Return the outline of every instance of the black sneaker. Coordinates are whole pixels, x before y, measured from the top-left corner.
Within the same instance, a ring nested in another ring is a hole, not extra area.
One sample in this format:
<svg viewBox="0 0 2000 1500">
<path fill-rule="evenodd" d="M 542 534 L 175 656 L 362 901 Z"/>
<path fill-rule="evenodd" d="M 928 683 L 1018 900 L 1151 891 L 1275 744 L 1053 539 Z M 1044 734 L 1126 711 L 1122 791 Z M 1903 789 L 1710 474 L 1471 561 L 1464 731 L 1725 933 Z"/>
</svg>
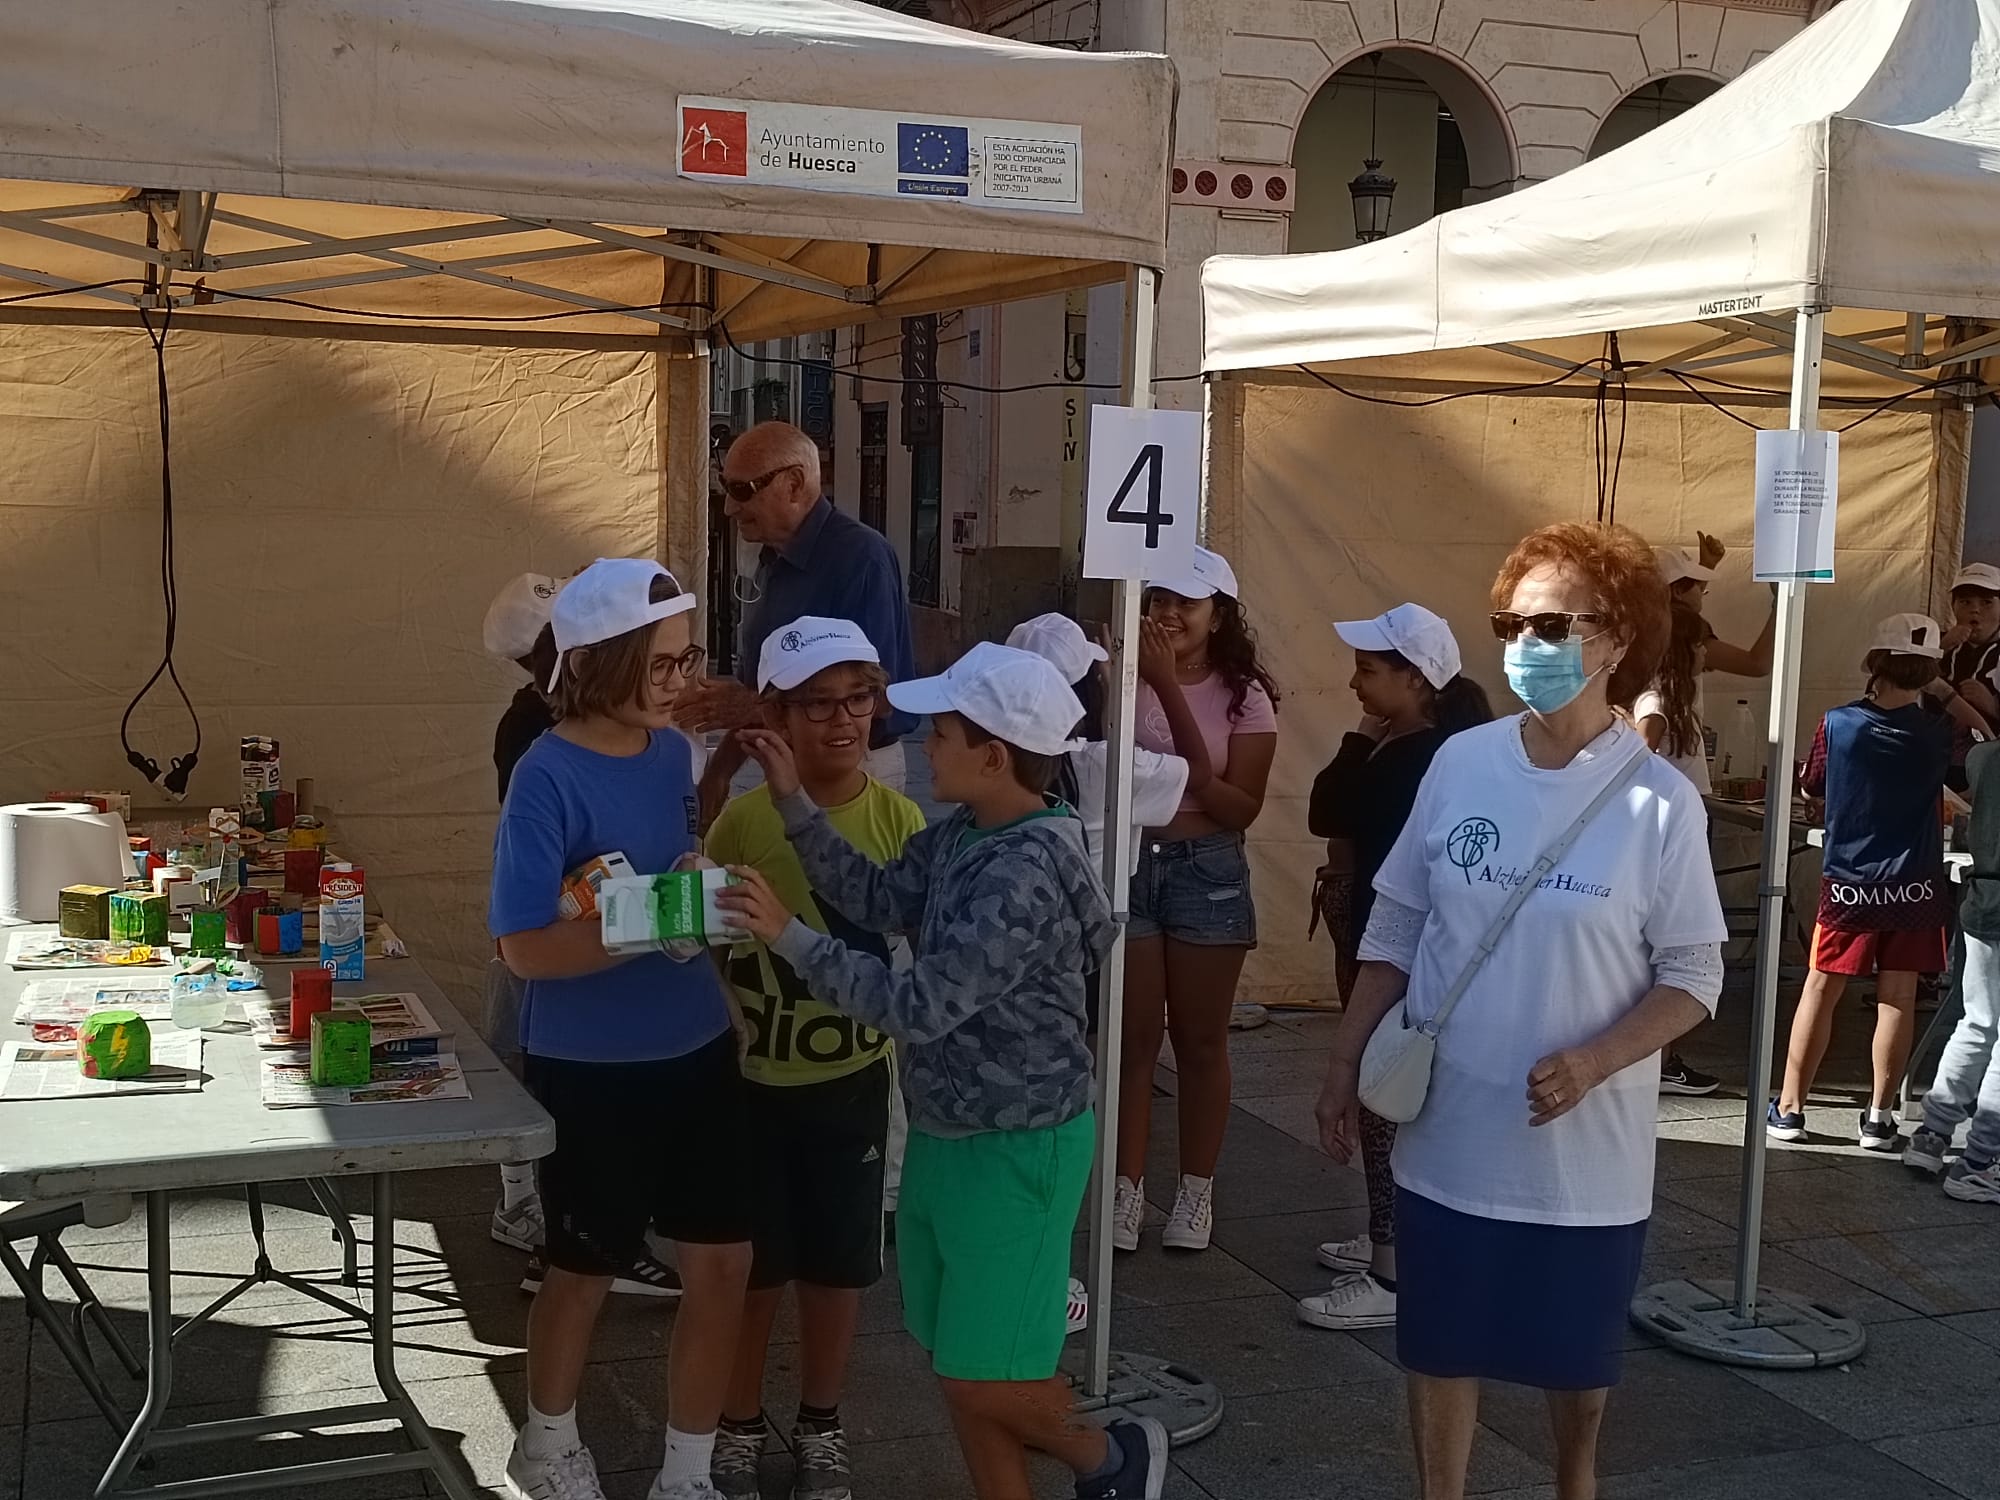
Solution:
<svg viewBox="0 0 2000 1500">
<path fill-rule="evenodd" d="M 1676 1053 L 1669 1053 L 1661 1071 L 1660 1092 L 1667 1094 L 1690 1096 L 1705 1096 L 1713 1093 L 1719 1088 L 1721 1080 L 1691 1067 Z"/>
<path fill-rule="evenodd" d="M 612 1293 L 653 1297 L 680 1297 L 683 1285 L 674 1269 L 642 1249 L 626 1270 L 614 1278 L 611 1288 Z M 520 1290 L 530 1295 L 538 1294 L 548 1265 L 544 1253 L 538 1249 L 531 1255 L 520 1283 Z"/>
<path fill-rule="evenodd" d="M 1779 1101 L 1774 1098 L 1769 1101 L 1766 1119 L 1767 1135 L 1770 1139 L 1793 1144 L 1807 1138 L 1806 1117 L 1803 1110 L 1786 1113 L 1780 1111 Z"/>
<path fill-rule="evenodd" d="M 1871 1117 L 1871 1112 L 1864 1108 L 1858 1118 L 1858 1143 L 1862 1149 L 1877 1152 L 1895 1152 L 1901 1150 L 1902 1144 L 1897 1121 L 1892 1113 L 1880 1121 Z"/>
<path fill-rule="evenodd" d="M 1123 1456 L 1119 1469 L 1107 1479 L 1077 1479 L 1076 1500 L 1161 1500 L 1168 1466 L 1168 1438 L 1164 1427 L 1155 1419 L 1145 1416 L 1116 1420 L 1106 1428 L 1107 1438 Z"/>
</svg>

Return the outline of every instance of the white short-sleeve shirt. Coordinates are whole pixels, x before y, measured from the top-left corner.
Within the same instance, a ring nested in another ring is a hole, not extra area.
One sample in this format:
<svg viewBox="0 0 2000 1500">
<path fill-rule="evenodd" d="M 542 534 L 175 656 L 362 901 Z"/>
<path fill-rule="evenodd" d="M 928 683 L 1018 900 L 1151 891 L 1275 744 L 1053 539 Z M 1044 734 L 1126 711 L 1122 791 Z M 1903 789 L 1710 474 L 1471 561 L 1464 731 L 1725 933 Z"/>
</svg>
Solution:
<svg viewBox="0 0 2000 1500">
<path fill-rule="evenodd" d="M 1180 808 L 1188 777 L 1188 764 L 1183 758 L 1134 747 L 1132 799 L 1133 828 L 1129 874 L 1137 871 L 1142 830 L 1171 823 Z M 1084 823 L 1088 849 L 1095 866 L 1101 869 L 1104 846 L 1107 741 L 1090 741 L 1069 753 L 1077 778 L 1080 807 L 1076 810 Z"/>
<path fill-rule="evenodd" d="M 1679 756 L 1668 753 L 1666 742 L 1662 742 L 1659 753 L 1684 774 L 1700 793 L 1706 794 L 1712 791 L 1710 768 L 1704 745 L 1699 735 L 1705 724 L 1703 716 L 1704 700 L 1697 677 L 1695 714 L 1698 734 L 1697 744 L 1693 753 Z M 1638 696 L 1632 711 L 1635 722 L 1651 717 L 1667 718 L 1663 697 L 1657 689 L 1650 688 Z"/>
<path fill-rule="evenodd" d="M 1723 941 L 1726 932 L 1706 846 L 1704 805 L 1683 774 L 1650 753 L 1631 784 L 1604 808 L 1519 911 L 1441 1031 L 1427 1102 L 1419 1119 L 1400 1128 L 1392 1163 L 1400 1186 L 1461 1212 L 1495 1219 L 1563 1225 L 1614 1225 L 1638 1222 L 1651 1214 L 1659 1073 L 1656 1053 L 1602 1082 L 1572 1113 L 1531 1128 L 1526 1079 L 1535 1062 L 1552 1053 L 1588 1042 L 1627 1014 L 1653 987 L 1656 950 Z M 1511 891 L 1644 741 L 1629 725 L 1618 723 L 1561 770 L 1537 769 L 1526 757 L 1518 718 L 1455 734 L 1437 753 L 1401 836 L 1374 882 L 1381 896 L 1428 914 L 1406 996 L 1411 1016 L 1420 1023 L 1433 1015 Z"/>
</svg>

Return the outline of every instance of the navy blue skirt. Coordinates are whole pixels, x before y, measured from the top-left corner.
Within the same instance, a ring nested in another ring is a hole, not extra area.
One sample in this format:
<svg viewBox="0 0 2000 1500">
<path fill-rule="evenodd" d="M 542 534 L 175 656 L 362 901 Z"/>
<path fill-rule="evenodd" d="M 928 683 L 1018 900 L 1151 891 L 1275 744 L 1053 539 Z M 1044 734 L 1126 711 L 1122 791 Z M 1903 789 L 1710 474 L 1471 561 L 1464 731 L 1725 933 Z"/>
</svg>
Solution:
<svg viewBox="0 0 2000 1500">
<path fill-rule="evenodd" d="M 1590 1390 L 1611 1387 L 1620 1379 L 1630 1304 L 1639 1276 L 1648 1221 L 1618 1226 L 1570 1226 L 1515 1222 L 1464 1214 L 1399 1187 L 1397 1193 L 1398 1360 L 1412 1373 L 1439 1378 L 1481 1378 L 1552 1390 Z"/>
</svg>

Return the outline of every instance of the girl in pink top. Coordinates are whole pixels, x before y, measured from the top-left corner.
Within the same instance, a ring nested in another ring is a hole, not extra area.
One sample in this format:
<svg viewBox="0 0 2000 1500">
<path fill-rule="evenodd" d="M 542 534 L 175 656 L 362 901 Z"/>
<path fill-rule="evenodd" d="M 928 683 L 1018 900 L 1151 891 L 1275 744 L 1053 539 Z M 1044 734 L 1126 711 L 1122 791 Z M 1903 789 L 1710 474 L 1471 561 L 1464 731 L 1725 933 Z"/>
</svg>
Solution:
<svg viewBox="0 0 2000 1500">
<path fill-rule="evenodd" d="M 1165 632 L 1174 652 L 1176 680 L 1206 744 L 1212 775 L 1186 795 L 1172 821 L 1146 831 L 1131 889 L 1126 962 L 1122 1087 L 1131 1105 L 1120 1112 L 1114 1242 L 1121 1251 L 1137 1249 L 1145 1200 L 1143 1178 L 1151 1115 L 1145 1107 L 1163 1037 L 1171 1031 L 1179 1080 L 1181 1176 L 1162 1244 L 1185 1251 L 1207 1249 L 1212 1227 L 1213 1178 L 1230 1107 L 1229 1022 L 1241 967 L 1257 936 L 1243 834 L 1261 811 L 1276 747 L 1275 685 L 1260 663 L 1229 564 L 1217 554 L 1201 547 L 1188 577 L 1154 582 L 1146 592 L 1146 615 Z M 1136 743 L 1144 749 L 1172 753 L 1172 732 L 1157 695 L 1143 684 L 1137 698 Z"/>
</svg>

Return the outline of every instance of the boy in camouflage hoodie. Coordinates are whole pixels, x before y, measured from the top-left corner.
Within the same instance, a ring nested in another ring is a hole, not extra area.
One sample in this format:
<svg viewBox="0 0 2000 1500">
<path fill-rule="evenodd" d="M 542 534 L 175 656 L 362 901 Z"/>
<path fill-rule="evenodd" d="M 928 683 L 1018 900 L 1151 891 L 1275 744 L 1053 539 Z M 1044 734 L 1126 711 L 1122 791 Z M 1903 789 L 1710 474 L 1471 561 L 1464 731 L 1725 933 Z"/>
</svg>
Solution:
<svg viewBox="0 0 2000 1500">
<path fill-rule="evenodd" d="M 1087 856 L 1081 821 L 1045 789 L 1083 708 L 1055 668 L 1032 654 L 982 642 L 940 677 L 889 686 L 891 704 L 934 720 L 926 747 L 936 795 L 959 809 L 911 839 L 900 858 L 880 868 L 848 845 L 804 795 L 785 742 L 761 731 L 743 731 L 742 743 L 761 764 L 793 845 L 816 891 L 864 929 L 911 932 L 915 963 L 905 974 L 798 922 L 752 868 L 720 898 L 737 920 L 791 964 L 817 998 L 896 1039 L 912 1128 L 898 1216 L 898 1258 L 907 1327 L 932 1357 L 979 1500 L 1011 1500 L 1030 1493 L 1027 1452 L 1045 1451 L 1075 1471 L 1079 1500 L 1157 1500 L 1166 1470 L 1166 1434 L 1150 1419 L 1118 1420 L 1102 1431 L 1074 1420 L 1067 1385 L 1057 1378 L 1070 1241 L 1090 1172 L 1095 1133 L 1084 977 L 1107 954 L 1115 931 L 1102 885 Z"/>
</svg>

